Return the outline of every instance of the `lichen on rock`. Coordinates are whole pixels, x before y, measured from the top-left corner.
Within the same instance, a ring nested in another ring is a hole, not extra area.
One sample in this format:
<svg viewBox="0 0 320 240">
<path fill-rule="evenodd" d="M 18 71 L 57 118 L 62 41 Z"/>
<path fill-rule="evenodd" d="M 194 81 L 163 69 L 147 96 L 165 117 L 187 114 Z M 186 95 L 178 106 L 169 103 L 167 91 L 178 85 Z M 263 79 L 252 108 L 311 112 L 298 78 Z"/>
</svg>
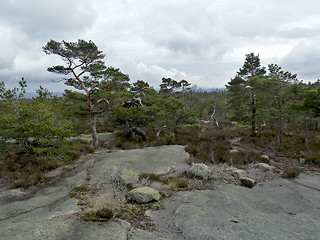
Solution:
<svg viewBox="0 0 320 240">
<path fill-rule="evenodd" d="M 197 163 L 195 164 L 193 163 L 189 171 L 191 173 L 197 177 L 204 180 L 208 180 L 210 178 L 211 172 L 210 168 L 206 165 L 202 163 Z"/>
<path fill-rule="evenodd" d="M 159 201 L 161 197 L 161 195 L 158 190 L 148 187 L 140 187 L 130 191 L 127 195 L 127 199 L 138 203 L 147 203 L 153 201 Z"/>
<path fill-rule="evenodd" d="M 128 187 L 132 187 L 138 183 L 139 181 L 139 179 L 138 174 L 133 171 L 129 169 L 122 169 L 118 174 L 118 178 L 120 183 L 127 185 Z"/>
</svg>

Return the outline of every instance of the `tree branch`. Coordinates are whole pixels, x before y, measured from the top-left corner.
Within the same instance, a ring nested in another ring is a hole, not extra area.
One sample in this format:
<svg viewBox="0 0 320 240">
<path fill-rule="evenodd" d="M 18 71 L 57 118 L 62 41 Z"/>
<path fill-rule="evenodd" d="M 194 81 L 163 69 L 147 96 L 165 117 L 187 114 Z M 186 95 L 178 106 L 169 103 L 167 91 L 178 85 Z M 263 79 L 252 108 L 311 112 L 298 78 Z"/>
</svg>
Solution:
<svg viewBox="0 0 320 240">
<path fill-rule="evenodd" d="M 103 99 L 99 99 L 94 105 L 93 103 L 92 109 L 96 107 L 96 106 L 102 102 L 105 102 L 105 106 L 111 105 L 110 104 L 110 102 L 104 98 Z M 106 111 L 108 109 L 104 109 L 99 111 L 95 111 L 92 113 L 96 114 L 100 114 Z"/>
</svg>

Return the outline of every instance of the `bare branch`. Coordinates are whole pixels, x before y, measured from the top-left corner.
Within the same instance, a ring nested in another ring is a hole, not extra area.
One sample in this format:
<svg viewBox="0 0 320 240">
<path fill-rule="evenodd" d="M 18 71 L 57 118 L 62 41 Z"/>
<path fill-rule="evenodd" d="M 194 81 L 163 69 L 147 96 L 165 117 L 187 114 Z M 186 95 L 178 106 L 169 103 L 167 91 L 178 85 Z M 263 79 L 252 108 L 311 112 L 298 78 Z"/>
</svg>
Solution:
<svg viewBox="0 0 320 240">
<path fill-rule="evenodd" d="M 99 103 L 104 102 L 107 104 L 105 105 L 110 105 L 110 102 L 104 98 L 102 99 L 100 99 L 96 102 L 97 103 L 92 106 L 95 107 L 99 104 Z"/>
<path fill-rule="evenodd" d="M 143 100 L 139 97 L 137 98 L 133 97 L 132 99 L 123 103 L 123 106 L 124 108 L 128 108 L 132 106 L 143 106 L 142 101 Z"/>
<path fill-rule="evenodd" d="M 109 104 L 110 106 L 110 102 L 104 98 L 103 99 L 99 99 L 94 105 L 93 103 L 92 109 L 94 108 L 99 104 L 103 102 L 105 103 L 105 109 L 103 109 L 99 111 L 95 111 L 92 113 L 96 114 L 100 114 L 106 111 L 108 109 L 106 108 Z"/>
</svg>

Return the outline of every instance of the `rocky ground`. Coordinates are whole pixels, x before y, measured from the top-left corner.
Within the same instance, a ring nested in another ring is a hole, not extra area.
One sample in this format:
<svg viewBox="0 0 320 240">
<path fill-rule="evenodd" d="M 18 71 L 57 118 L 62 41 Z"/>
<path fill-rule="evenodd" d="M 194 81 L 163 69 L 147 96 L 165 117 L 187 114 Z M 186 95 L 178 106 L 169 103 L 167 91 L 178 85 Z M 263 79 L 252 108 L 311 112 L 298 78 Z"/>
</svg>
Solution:
<svg viewBox="0 0 320 240">
<path fill-rule="evenodd" d="M 183 146 L 163 146 L 142 149 L 115 151 L 102 151 L 91 154 L 82 159 L 78 164 L 57 169 L 47 174 L 48 182 L 25 189 L 3 189 L 0 193 L 0 239 L 8 240 L 65 239 L 142 239 L 278 239 L 319 239 L 320 233 L 320 176 L 317 172 L 303 171 L 297 179 L 284 179 L 279 177 L 283 168 L 280 163 L 274 163 L 275 166 L 252 164 L 243 169 L 232 168 L 225 165 L 209 165 L 211 171 L 209 180 L 203 180 L 188 178 L 189 188 L 175 189 L 184 191 L 173 192 L 172 188 L 160 183 L 137 183 L 150 186 L 162 192 L 163 196 L 160 202 L 146 206 L 145 213 L 129 220 L 115 219 L 111 221 L 101 222 L 85 221 L 81 218 L 90 199 L 107 199 L 109 195 L 121 192 L 116 186 L 114 180 L 120 170 L 127 169 L 139 174 L 144 173 L 152 173 L 167 176 L 184 173 L 190 168 L 185 161 L 188 157 Z M 89 186 L 91 190 L 77 198 L 70 196 L 70 192 L 80 186 Z M 253 188 L 244 187 L 240 181 L 244 177 L 255 180 Z"/>
</svg>

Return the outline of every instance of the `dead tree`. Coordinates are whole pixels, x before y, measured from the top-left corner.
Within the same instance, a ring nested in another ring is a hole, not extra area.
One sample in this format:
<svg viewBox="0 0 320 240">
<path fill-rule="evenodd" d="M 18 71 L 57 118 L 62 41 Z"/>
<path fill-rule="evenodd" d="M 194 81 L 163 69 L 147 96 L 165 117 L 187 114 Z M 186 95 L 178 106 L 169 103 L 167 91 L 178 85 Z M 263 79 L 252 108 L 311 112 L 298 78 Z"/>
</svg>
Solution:
<svg viewBox="0 0 320 240">
<path fill-rule="evenodd" d="M 216 112 L 216 102 L 214 105 L 213 113 L 211 114 L 211 118 L 216 126 L 219 128 L 220 127 L 218 121 L 217 121 L 215 116 Z"/>
</svg>

